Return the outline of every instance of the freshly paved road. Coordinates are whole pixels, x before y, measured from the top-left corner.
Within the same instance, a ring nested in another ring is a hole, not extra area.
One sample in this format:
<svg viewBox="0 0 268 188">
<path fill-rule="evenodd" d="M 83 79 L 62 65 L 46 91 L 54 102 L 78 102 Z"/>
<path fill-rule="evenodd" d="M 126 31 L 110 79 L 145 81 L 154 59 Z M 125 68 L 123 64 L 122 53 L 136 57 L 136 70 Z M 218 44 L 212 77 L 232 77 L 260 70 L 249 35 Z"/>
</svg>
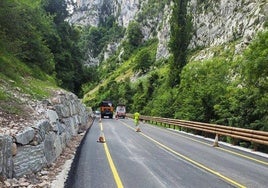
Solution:
<svg viewBox="0 0 268 188">
<path fill-rule="evenodd" d="M 259 188 L 264 188 L 268 186 L 268 158 L 263 157 L 250 153 L 221 145 L 217 148 L 212 147 L 212 142 L 208 140 L 183 133 L 141 123 L 141 128 L 142 132 L 136 133 L 133 119 L 102 119 L 102 121 L 95 120 L 91 128 L 86 136 L 79 155 L 79 160 L 76 162 L 74 170 L 69 178 L 72 178 L 70 187 L 75 188 L 137 188 L 210 188 L 246 187 Z M 104 143 L 96 142 L 103 132 L 106 142 Z"/>
</svg>

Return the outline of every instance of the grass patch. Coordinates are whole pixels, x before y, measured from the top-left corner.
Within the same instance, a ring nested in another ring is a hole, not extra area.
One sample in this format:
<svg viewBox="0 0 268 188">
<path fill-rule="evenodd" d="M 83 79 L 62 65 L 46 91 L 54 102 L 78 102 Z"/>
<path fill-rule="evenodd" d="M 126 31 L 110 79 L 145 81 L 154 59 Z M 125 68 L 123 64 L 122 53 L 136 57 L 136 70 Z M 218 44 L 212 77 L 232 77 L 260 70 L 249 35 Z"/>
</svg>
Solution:
<svg viewBox="0 0 268 188">
<path fill-rule="evenodd" d="M 39 100 L 46 98 L 50 96 L 50 91 L 57 88 L 56 83 L 54 83 L 50 81 L 43 81 L 38 79 L 28 78 L 24 80 L 24 83 L 22 89 L 24 93 L 28 94 L 33 98 Z"/>
<path fill-rule="evenodd" d="M 0 107 L 1 111 L 3 111 L 9 114 L 15 114 L 20 116 L 24 114 L 24 111 L 21 105 L 19 105 L 15 102 L 8 102 L 4 103 L 2 101 L 0 106 L 2 107 Z"/>
<path fill-rule="evenodd" d="M 51 95 L 51 91 L 58 89 L 56 82 L 53 76 L 50 76 L 46 74 L 41 70 L 37 68 L 31 68 L 19 60 L 15 57 L 7 53 L 3 50 L 0 54 L 0 110 L 8 114 L 15 114 L 20 116 L 25 114 L 25 104 L 24 100 L 41 100 L 47 98 Z"/>
<path fill-rule="evenodd" d="M 19 81 L 21 78 L 21 76 L 28 75 L 32 74 L 31 73 L 30 69 L 25 65 L 19 62 L 16 58 L 8 56 L 1 56 L 0 59 L 0 72 L 2 73 L 2 77 L 8 78 L 15 81 Z"/>
<path fill-rule="evenodd" d="M 8 98 L 7 94 L 2 90 L 0 90 L 0 100 L 7 100 Z"/>
</svg>

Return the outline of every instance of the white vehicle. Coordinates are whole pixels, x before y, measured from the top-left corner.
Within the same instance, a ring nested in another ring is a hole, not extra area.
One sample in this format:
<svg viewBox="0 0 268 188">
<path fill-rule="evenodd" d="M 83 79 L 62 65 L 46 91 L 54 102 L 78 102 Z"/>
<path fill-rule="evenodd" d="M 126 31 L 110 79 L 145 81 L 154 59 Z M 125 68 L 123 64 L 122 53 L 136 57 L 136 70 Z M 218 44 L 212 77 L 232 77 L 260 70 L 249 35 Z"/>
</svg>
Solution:
<svg viewBox="0 0 268 188">
<path fill-rule="evenodd" d="M 98 111 L 94 111 L 94 114 L 96 118 L 100 118 L 101 114 L 101 112 L 97 110 Z"/>
<path fill-rule="evenodd" d="M 126 114 L 126 109 L 125 105 L 118 105 L 116 108 L 116 117 L 119 118 L 125 118 Z"/>
</svg>

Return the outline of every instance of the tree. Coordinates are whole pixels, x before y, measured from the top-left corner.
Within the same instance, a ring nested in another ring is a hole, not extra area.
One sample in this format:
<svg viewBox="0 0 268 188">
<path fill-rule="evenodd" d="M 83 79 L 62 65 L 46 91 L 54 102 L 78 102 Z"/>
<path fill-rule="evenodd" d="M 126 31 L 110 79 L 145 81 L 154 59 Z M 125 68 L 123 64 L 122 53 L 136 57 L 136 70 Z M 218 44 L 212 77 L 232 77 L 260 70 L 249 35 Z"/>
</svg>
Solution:
<svg viewBox="0 0 268 188">
<path fill-rule="evenodd" d="M 65 0 L 42 0 L 43 2 L 43 6 L 46 12 L 47 12 L 54 17 L 54 23 L 57 25 L 63 22 L 67 18 L 69 14 L 67 8 L 67 1 Z"/>
<path fill-rule="evenodd" d="M 267 93 L 268 91 L 268 68 L 267 64 L 268 58 L 268 31 L 258 34 L 256 38 L 245 52 L 244 56 L 245 58 L 242 64 L 242 70 L 241 74 L 243 77 L 244 83 L 245 81 L 247 85 L 258 88 L 260 93 Z"/>
<path fill-rule="evenodd" d="M 87 50 L 90 50 L 90 54 L 94 57 L 97 57 L 99 55 L 106 43 L 106 40 L 104 43 L 102 40 L 105 35 L 105 29 L 101 27 L 91 27 L 90 26 L 89 31 L 86 37 L 87 44 L 85 46 Z"/>
<path fill-rule="evenodd" d="M 136 85 L 136 90 L 134 91 L 136 91 L 133 97 L 133 101 L 132 108 L 130 108 L 134 111 L 138 111 L 141 112 L 144 108 L 146 104 L 146 95 L 144 91 L 144 87 L 142 82 L 139 82 L 137 86 Z"/>
<path fill-rule="evenodd" d="M 78 42 L 80 34 L 78 30 L 71 26 L 66 22 L 64 22 L 58 26 L 58 30 L 60 39 L 60 43 L 59 43 L 57 48 L 61 50 L 59 51 L 54 52 L 55 56 L 56 66 L 56 71 L 57 75 L 56 76 L 59 82 L 60 86 L 73 92 L 77 94 L 78 94 L 81 89 L 83 82 L 84 82 L 83 77 L 84 74 L 81 72 L 85 69 L 82 68 L 82 54 L 79 48 L 78 47 Z"/>
<path fill-rule="evenodd" d="M 81 50 L 78 46 L 80 38 L 80 30 L 71 25 L 67 22 L 65 20 L 69 14 L 67 10 L 67 3 L 73 1 L 57 0 L 43 0 L 43 6 L 47 13 L 53 17 L 54 24 L 53 24 L 56 34 L 47 36 L 47 41 L 52 53 L 54 54 L 55 65 L 56 77 L 59 85 L 65 89 L 69 90 L 79 95 L 84 81 L 82 77 L 84 76 L 83 71 L 86 70 L 82 68 L 82 62 L 83 58 Z"/>
<path fill-rule="evenodd" d="M 242 82 L 244 86 L 243 90 L 248 94 L 245 97 L 248 102 L 250 111 L 247 112 L 248 120 L 245 125 L 252 129 L 263 130 L 268 130 L 268 86 L 268 68 L 267 64 L 268 58 L 268 30 L 258 34 L 256 39 L 250 44 L 249 48 L 245 51 L 244 56 L 244 60 L 242 61 L 241 72 L 241 76 Z"/>
<path fill-rule="evenodd" d="M 161 95 L 156 96 L 153 100 L 150 105 L 150 115 L 155 116 L 165 117 L 172 118 L 174 115 L 174 110 L 173 106 L 174 102 L 174 94 L 169 90 L 164 90 L 164 88 L 161 88 L 159 92 L 161 92 Z M 176 111 L 176 108 L 175 109 Z"/>
<path fill-rule="evenodd" d="M 127 33 L 127 37 L 129 44 L 135 48 L 136 48 L 142 43 L 143 35 L 141 31 L 140 25 L 136 22 L 130 22 L 128 28 Z"/>
<path fill-rule="evenodd" d="M 118 102 L 120 102 L 119 100 L 122 99 L 126 105 L 130 108 L 130 104 L 133 102 L 132 99 L 132 98 L 134 94 L 132 88 L 130 86 L 130 79 L 128 78 L 116 84 L 119 84 L 118 94 Z M 129 108 L 128 110 L 130 110 Z"/>
<path fill-rule="evenodd" d="M 193 63 L 186 65 L 182 72 L 181 77 L 181 84 L 179 90 L 179 96 L 176 101 L 177 107 L 176 118 L 184 119 L 203 122 L 213 122 L 218 119 L 217 114 L 214 109 L 215 105 L 219 104 L 221 100 L 221 96 L 225 95 L 228 82 L 227 76 L 229 73 L 228 64 L 229 63 L 222 59 L 214 59 L 213 61 L 209 61 L 199 62 Z"/>
<path fill-rule="evenodd" d="M 170 63 L 169 84 L 170 87 L 175 87 L 175 86 L 180 84 L 181 79 L 180 78 L 180 74 L 184 66 L 186 65 L 187 61 L 186 56 L 187 58 L 187 48 L 190 41 L 191 29 L 191 25 L 190 18 L 187 14 L 187 4 L 188 0 L 176 0 L 174 3 L 173 11 L 171 21 L 171 35 L 169 45 L 170 50 L 173 55 L 174 60 Z"/>
<path fill-rule="evenodd" d="M 47 44 L 47 40 L 46 39 L 47 33 L 56 33 L 51 26 L 53 22 L 52 21 L 51 17 L 47 16 L 45 12 L 41 7 L 39 1 L 33 3 L 29 6 L 28 2 L 6 1 L 2 1 L 0 8 L 0 23 L 1 25 L 0 30 L 1 36 L 6 43 L 5 48 L 11 53 L 31 67 L 39 67 L 45 72 L 49 74 L 53 74 L 55 63 L 54 65 L 53 55 Z"/>
<path fill-rule="evenodd" d="M 155 89 L 160 83 L 158 83 L 158 81 L 159 77 L 157 73 L 153 73 L 153 75 L 152 73 L 148 79 L 147 95 L 148 97 L 152 97 L 153 93 Z"/>
<path fill-rule="evenodd" d="M 268 42 L 267 40 L 268 34 L 267 30 L 266 32 L 260 33 L 254 41 L 250 45 L 246 50 L 243 55 L 238 61 L 234 62 L 236 66 L 236 78 L 227 89 L 229 91 L 224 95 L 223 95 L 219 104 L 215 106 L 216 111 L 219 117 L 217 122 L 223 123 L 227 125 L 257 130 L 261 130 L 268 131 L 268 109 L 268 82 L 267 78 L 268 70 L 267 64 Z"/>
<path fill-rule="evenodd" d="M 141 73 L 145 73 L 149 70 L 152 63 L 151 57 L 149 52 L 146 49 L 144 50 L 139 51 L 135 59 L 135 62 L 134 71 L 138 71 L 140 70 L 143 72 Z"/>
</svg>

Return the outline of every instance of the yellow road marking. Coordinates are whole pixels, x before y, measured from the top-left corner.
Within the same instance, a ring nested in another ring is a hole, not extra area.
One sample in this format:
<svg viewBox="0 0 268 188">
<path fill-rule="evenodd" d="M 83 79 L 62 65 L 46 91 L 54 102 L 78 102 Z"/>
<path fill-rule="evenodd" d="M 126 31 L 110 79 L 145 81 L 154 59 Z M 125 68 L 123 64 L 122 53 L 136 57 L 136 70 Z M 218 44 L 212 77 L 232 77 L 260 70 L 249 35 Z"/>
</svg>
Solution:
<svg viewBox="0 0 268 188">
<path fill-rule="evenodd" d="M 122 183 L 121 179 L 115 166 L 110 153 L 108 147 L 109 146 L 105 143 L 103 143 L 104 148 L 106 156 L 108 160 L 109 165 L 111 169 L 115 182 L 116 182 L 117 188 L 124 188 L 123 184 Z M 100 125 L 101 131 L 103 131 L 103 127 L 101 122 Z"/>
<path fill-rule="evenodd" d="M 100 124 L 100 130 L 103 131 L 103 127 L 102 123 L 98 123 Z"/>
<path fill-rule="evenodd" d="M 216 171 L 205 166 L 200 163 L 193 160 L 175 151 L 163 144 L 161 144 L 161 143 L 146 135 L 142 133 L 141 133 L 142 135 L 152 141 L 165 149 L 170 152 L 178 156 L 195 165 L 215 175 L 222 178 L 223 179 L 228 182 L 241 188 L 245 188 L 245 186 L 223 175 Z"/>
<path fill-rule="evenodd" d="M 250 160 L 266 165 L 268 165 L 268 162 L 266 162 L 261 160 L 255 159 L 257 158 L 250 157 L 246 155 L 244 155 L 240 153 L 235 152 L 230 150 L 219 147 L 214 147 L 217 149 L 230 153 L 234 155 L 236 155 Z M 174 135 L 179 136 L 185 138 L 189 140 L 191 140 L 198 143 L 202 143 L 200 144 L 211 146 L 211 144 L 198 140 L 195 139 L 190 137 L 179 134 L 179 135 L 176 133 L 169 131 L 164 128 L 159 128 L 165 131 Z"/>
<path fill-rule="evenodd" d="M 116 168 L 114 164 L 107 145 L 108 144 L 104 143 L 104 147 L 107 158 L 111 169 L 116 183 L 118 188 L 122 188 L 124 187 L 121 180 Z"/>
<path fill-rule="evenodd" d="M 198 162 L 191 159 L 190 158 L 175 151 L 163 144 L 162 144 L 154 139 L 143 133 L 138 133 L 142 135 L 153 142 L 170 152 L 176 155 L 193 164 L 215 175 L 234 185 L 241 188 L 245 188 L 247 187 L 243 185 L 223 175 L 216 171 L 205 166 Z M 134 130 L 136 130 L 127 124 L 123 122 L 122 122 L 123 124 L 132 129 Z"/>
<path fill-rule="evenodd" d="M 230 153 L 234 155 L 236 155 L 250 160 L 266 165 L 268 165 L 268 162 L 262 161 L 252 157 L 246 156 L 248 155 L 244 155 L 240 153 L 239 153 L 226 149 L 219 147 L 214 147 L 217 149 Z M 193 138 L 188 137 L 180 134 L 179 136 L 180 136 L 193 141 L 198 143 L 202 143 L 200 144 L 211 146 L 211 144 L 198 140 L 197 140 Z M 168 131 L 168 132 L 173 134 L 174 135 L 178 135 L 178 134 Z"/>
</svg>

